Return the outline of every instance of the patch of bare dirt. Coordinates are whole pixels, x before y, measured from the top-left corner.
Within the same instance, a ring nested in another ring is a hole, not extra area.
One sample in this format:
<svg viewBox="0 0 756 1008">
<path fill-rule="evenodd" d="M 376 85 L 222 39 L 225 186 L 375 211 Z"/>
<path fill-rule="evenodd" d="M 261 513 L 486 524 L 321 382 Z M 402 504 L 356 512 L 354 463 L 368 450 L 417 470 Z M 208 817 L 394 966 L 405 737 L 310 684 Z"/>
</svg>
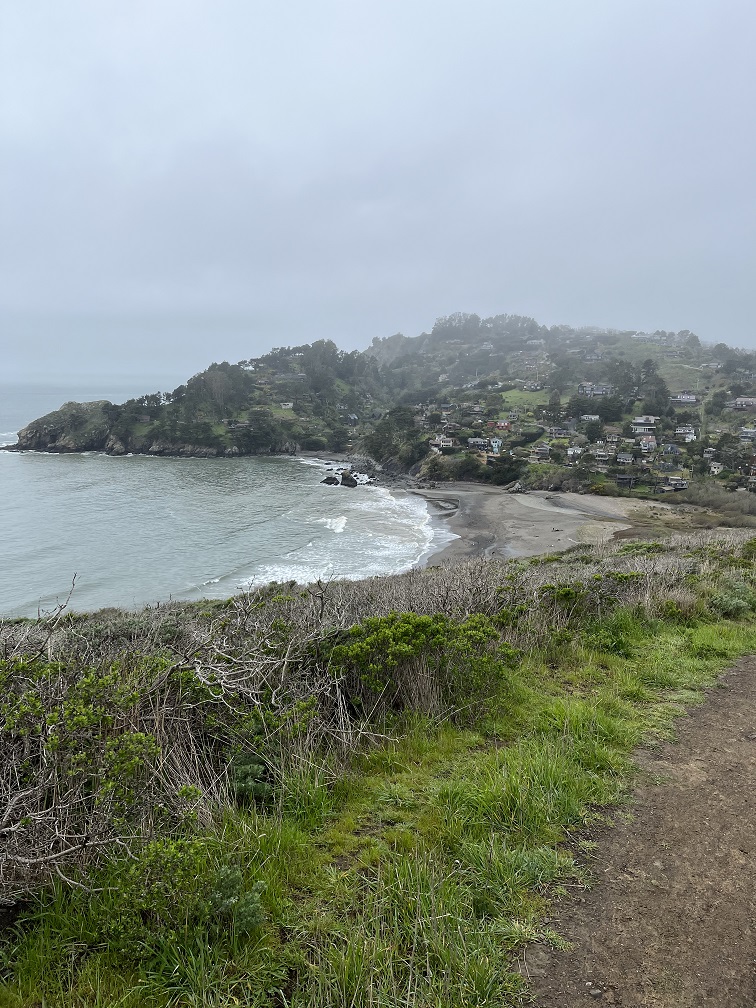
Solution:
<svg viewBox="0 0 756 1008">
<path fill-rule="evenodd" d="M 573 946 L 570 951 L 556 951 L 536 944 L 528 947 L 520 963 L 538 1008 L 578 1008 L 589 1003 L 638 1008 L 755 1008 L 756 998 L 756 657 L 743 659 L 723 675 L 702 704 L 677 722 L 677 740 L 641 752 L 638 761 L 644 771 L 626 815 L 598 836 L 593 867 L 595 884 L 580 900 L 561 903 L 552 924 Z"/>
</svg>

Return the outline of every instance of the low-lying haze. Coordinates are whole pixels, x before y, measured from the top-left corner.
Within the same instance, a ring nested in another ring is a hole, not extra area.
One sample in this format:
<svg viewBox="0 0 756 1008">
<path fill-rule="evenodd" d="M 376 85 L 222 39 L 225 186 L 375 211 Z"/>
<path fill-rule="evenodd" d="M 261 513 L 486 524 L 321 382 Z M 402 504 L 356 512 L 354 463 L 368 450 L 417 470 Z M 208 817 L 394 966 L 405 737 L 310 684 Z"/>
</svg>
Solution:
<svg viewBox="0 0 756 1008">
<path fill-rule="evenodd" d="M 754 334 L 754 63 L 756 8 L 746 0 L 465 0 L 291 0 L 277 5 L 256 0 L 24 0 L 0 0 L 0 296 L 6 377 L 69 373 L 188 374 L 215 359 L 238 360 L 271 347 L 327 337 L 350 349 L 400 329 L 412 336 L 452 310 L 527 313 L 543 322 L 693 330 L 706 339 L 753 346 Z"/>
</svg>

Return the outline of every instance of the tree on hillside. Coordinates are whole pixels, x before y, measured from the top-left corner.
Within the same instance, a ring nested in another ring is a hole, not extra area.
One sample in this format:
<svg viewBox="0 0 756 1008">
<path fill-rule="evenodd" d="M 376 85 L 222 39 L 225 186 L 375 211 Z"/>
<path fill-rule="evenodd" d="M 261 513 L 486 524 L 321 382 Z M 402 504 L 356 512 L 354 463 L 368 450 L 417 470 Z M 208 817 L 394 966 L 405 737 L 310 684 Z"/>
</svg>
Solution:
<svg viewBox="0 0 756 1008">
<path fill-rule="evenodd" d="M 619 396 L 626 399 L 633 395 L 640 384 L 641 378 L 639 369 L 629 362 L 614 358 L 604 364 L 603 371 L 605 379 L 614 386 Z"/>
<path fill-rule="evenodd" d="M 640 371 L 640 392 L 643 398 L 642 412 L 646 414 L 653 415 L 661 415 L 668 409 L 670 393 L 668 386 L 658 372 L 658 363 L 650 358 L 643 361 Z"/>
<path fill-rule="evenodd" d="M 503 456 L 494 460 L 490 460 L 481 477 L 498 486 L 504 486 L 519 479 L 526 467 L 526 463 L 522 460 L 507 456 Z"/>
<path fill-rule="evenodd" d="M 601 438 L 604 432 L 603 424 L 599 421 L 591 421 L 586 424 L 585 431 L 585 435 L 589 442 L 593 442 Z"/>
<path fill-rule="evenodd" d="M 572 396 L 567 404 L 567 416 L 576 417 L 587 414 L 596 414 L 605 422 L 618 422 L 622 417 L 625 410 L 625 402 L 617 396 L 589 397 L 584 396 Z"/>
</svg>

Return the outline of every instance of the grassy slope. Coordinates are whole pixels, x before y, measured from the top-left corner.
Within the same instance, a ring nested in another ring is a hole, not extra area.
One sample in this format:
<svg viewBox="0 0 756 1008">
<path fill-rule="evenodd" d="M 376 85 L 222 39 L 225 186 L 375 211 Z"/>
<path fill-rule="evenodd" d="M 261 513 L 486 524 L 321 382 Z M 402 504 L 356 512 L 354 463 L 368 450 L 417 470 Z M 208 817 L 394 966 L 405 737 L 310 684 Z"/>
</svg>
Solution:
<svg viewBox="0 0 756 1008">
<path fill-rule="evenodd" d="M 677 606 L 667 606 L 668 618 L 658 620 L 623 607 L 571 640 L 564 635 L 530 650 L 516 668 L 500 668 L 488 709 L 471 723 L 406 715 L 387 738 L 364 743 L 341 772 L 313 766 L 287 776 L 276 807 L 228 811 L 212 831 L 241 867 L 247 888 L 264 881 L 264 922 L 246 938 L 232 930 L 214 937 L 181 929 L 137 965 L 106 947 L 101 930 L 108 906 L 107 870 L 104 893 L 65 892 L 62 884 L 7 940 L 6 982 L 0 1005 L 122 1005 L 399 1006 L 431 1008 L 517 1004 L 521 978 L 510 970 L 508 953 L 525 939 L 560 942 L 542 921 L 548 899 L 567 888 L 588 884 L 578 828 L 601 819 L 622 796 L 633 770 L 629 755 L 637 741 L 669 732 L 672 721 L 733 658 L 756 649 L 756 627 L 741 605 L 741 622 L 723 620 L 694 607 L 683 617 Z"/>
</svg>

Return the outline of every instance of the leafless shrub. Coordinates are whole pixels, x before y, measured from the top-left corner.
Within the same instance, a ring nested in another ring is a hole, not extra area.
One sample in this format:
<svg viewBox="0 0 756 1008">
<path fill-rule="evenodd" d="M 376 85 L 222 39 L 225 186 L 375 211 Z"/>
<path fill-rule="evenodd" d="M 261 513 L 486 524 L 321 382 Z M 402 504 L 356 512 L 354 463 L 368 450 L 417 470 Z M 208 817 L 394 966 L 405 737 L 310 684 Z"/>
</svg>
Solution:
<svg viewBox="0 0 756 1008">
<path fill-rule="evenodd" d="M 421 653 L 392 668 L 386 689 L 356 707 L 359 689 L 353 670 L 332 664 L 333 648 L 366 619 L 400 613 L 447 617 L 458 624 L 475 615 L 488 616 L 501 644 L 524 651 L 544 646 L 553 635 L 604 617 L 621 605 L 655 617 L 664 599 L 689 612 L 697 602 L 688 577 L 713 578 L 725 558 L 735 555 L 750 536 L 746 530 L 675 535 L 656 548 L 647 544 L 611 544 L 550 558 L 510 561 L 478 559 L 362 581 L 275 585 L 221 602 L 159 605 L 134 613 L 106 610 L 88 615 L 68 614 L 63 607 L 37 620 L 0 622 L 0 664 L 4 693 L 0 715 L 0 899 L 12 900 L 57 874 L 67 879 L 105 852 L 123 850 L 190 814 L 206 824 L 234 794 L 234 754 L 257 753 L 271 778 L 326 756 L 343 757 L 368 734 L 381 731 L 381 716 L 397 705 L 446 717 L 449 710 L 437 664 Z"/>
</svg>

